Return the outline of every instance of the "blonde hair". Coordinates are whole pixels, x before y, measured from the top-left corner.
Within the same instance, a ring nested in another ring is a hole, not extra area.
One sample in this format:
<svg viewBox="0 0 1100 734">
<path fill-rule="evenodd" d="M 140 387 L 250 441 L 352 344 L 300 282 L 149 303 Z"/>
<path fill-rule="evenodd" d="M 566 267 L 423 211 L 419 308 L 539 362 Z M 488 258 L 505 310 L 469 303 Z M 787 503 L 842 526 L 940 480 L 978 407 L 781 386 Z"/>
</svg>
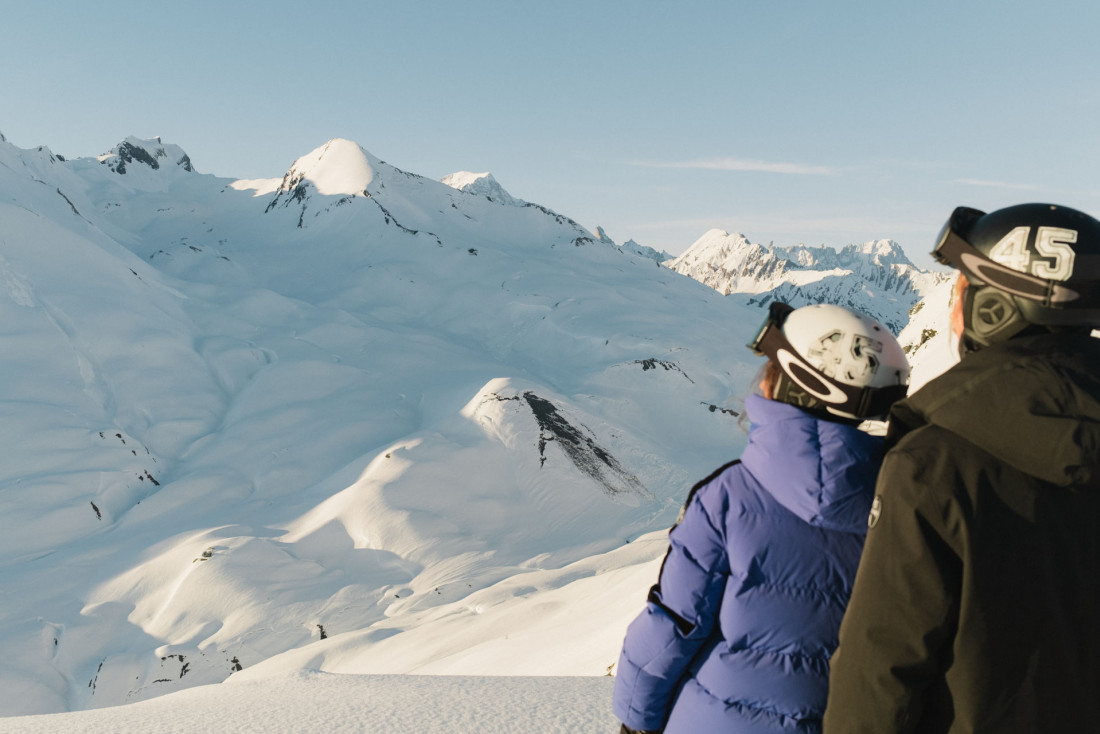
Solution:
<svg viewBox="0 0 1100 734">
<path fill-rule="evenodd" d="M 760 368 L 753 379 L 750 388 L 750 393 L 768 399 L 772 399 L 782 372 L 778 364 L 769 358 Z M 747 434 L 750 421 L 747 411 L 742 408 L 738 418 L 738 425 Z"/>
</svg>

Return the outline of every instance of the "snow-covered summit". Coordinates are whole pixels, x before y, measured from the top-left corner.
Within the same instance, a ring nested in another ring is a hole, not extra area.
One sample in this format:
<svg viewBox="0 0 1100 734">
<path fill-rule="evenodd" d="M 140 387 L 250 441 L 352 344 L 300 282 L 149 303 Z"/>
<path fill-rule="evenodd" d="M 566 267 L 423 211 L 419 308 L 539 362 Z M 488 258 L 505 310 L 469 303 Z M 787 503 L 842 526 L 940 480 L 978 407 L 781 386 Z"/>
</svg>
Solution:
<svg viewBox="0 0 1100 734">
<path fill-rule="evenodd" d="M 509 204 L 523 205 L 525 202 L 510 195 L 489 172 L 475 173 L 467 171 L 460 171 L 445 176 L 441 182 L 455 189 L 474 195 L 484 196 L 493 201 Z"/>
<path fill-rule="evenodd" d="M 657 250 L 651 247 L 642 245 L 631 239 L 619 246 L 606 232 L 602 226 L 596 226 L 595 231 L 596 240 L 600 243 L 613 246 L 624 252 L 643 257 L 652 260 L 658 265 L 673 258 L 670 254 L 666 252 Z"/>
<path fill-rule="evenodd" d="M 176 166 L 188 172 L 193 172 L 191 160 L 187 153 L 178 145 L 164 144 L 159 136 L 148 139 L 140 139 L 131 135 L 97 159 L 112 171 L 119 174 L 125 174 L 140 165 L 152 170 L 161 170 L 163 165 L 167 171 Z"/>
<path fill-rule="evenodd" d="M 715 228 L 705 233 L 683 253 L 668 263 L 668 267 L 712 287 L 726 295 L 737 292 L 756 293 L 769 290 L 783 281 L 789 272 L 801 268 L 803 263 L 751 242 L 742 234 Z"/>
<path fill-rule="evenodd" d="M 306 212 L 311 209 L 314 217 L 331 205 L 312 201 L 314 194 L 335 199 L 344 204 L 358 198 L 371 199 L 386 189 L 387 183 L 394 183 L 401 189 L 410 181 L 415 189 L 428 180 L 393 167 L 373 155 L 356 142 L 341 138 L 334 138 L 293 162 L 274 191 L 274 196 L 267 205 L 266 212 L 283 208 L 296 214 L 299 229 L 306 225 Z"/>
<path fill-rule="evenodd" d="M 638 243 L 632 239 L 629 239 L 620 246 L 621 250 L 645 257 L 653 260 L 659 265 L 673 258 L 671 254 L 662 250 L 660 251 L 648 246 Z"/>
<path fill-rule="evenodd" d="M 325 195 L 363 195 L 375 180 L 381 161 L 372 155 L 357 143 L 341 138 L 334 138 L 295 161 L 285 175 L 278 191 L 290 192 L 307 182 L 319 193 Z"/>
<path fill-rule="evenodd" d="M 858 244 L 850 244 L 841 249 L 838 253 L 838 262 L 843 266 L 855 263 L 869 262 L 882 267 L 896 265 L 914 267 L 902 248 L 896 241 L 889 239 L 880 239 Z"/>
</svg>

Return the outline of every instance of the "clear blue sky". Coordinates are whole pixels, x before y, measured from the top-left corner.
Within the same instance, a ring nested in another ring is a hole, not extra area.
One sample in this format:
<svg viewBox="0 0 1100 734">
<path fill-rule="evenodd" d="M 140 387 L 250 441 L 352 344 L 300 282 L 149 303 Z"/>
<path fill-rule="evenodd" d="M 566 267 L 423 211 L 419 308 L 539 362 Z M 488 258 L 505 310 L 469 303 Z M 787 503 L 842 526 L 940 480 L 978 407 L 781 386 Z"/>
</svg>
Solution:
<svg viewBox="0 0 1100 734">
<path fill-rule="evenodd" d="M 739 232 L 760 243 L 842 244 L 893 237 L 923 266 L 934 234 L 955 204 L 992 208 L 1024 201 L 1056 201 L 1100 215 L 1100 2 L 1078 2 L 735 0 L 712 2 L 634 0 L 309 2 L 205 0 L 171 3 L 0 0 L 0 132 L 20 148 L 44 145 L 67 157 L 100 155 L 126 136 L 161 137 L 186 149 L 199 171 L 233 178 L 278 177 L 299 157 L 333 137 L 348 137 L 397 167 L 437 179 L 456 170 L 489 171 L 515 196 L 543 204 L 611 235 L 679 253 L 712 226 Z"/>
</svg>

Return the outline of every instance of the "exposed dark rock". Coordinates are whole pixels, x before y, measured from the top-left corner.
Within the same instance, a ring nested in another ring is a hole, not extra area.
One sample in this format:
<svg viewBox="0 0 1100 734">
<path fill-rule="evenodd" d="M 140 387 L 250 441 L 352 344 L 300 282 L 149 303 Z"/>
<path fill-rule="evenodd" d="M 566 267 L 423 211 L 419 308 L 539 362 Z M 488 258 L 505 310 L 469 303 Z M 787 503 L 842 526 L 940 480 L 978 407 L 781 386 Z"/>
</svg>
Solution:
<svg viewBox="0 0 1100 734">
<path fill-rule="evenodd" d="M 99 673 L 101 672 L 102 668 L 106 661 L 105 657 L 99 664 L 96 672 L 93 678 L 89 682 L 88 686 L 92 691 L 94 696 Z"/>
<path fill-rule="evenodd" d="M 127 165 L 135 161 L 145 164 L 155 170 L 160 168 L 160 163 L 143 148 L 135 146 L 127 142 L 123 142 L 118 147 L 117 158 L 117 162 L 110 166 L 113 171 L 120 174 L 125 174 Z"/>
<path fill-rule="evenodd" d="M 576 426 L 569 422 L 552 402 L 537 395 L 531 391 L 525 391 L 522 396 L 505 397 L 497 395 L 492 396 L 498 401 L 524 400 L 532 413 L 540 430 L 538 445 L 541 466 L 547 461 L 546 446 L 552 442 L 559 446 L 575 467 L 601 485 L 609 496 L 631 491 L 644 491 L 644 487 L 638 478 L 623 467 L 613 455 L 596 442 L 587 428 Z"/>
<path fill-rule="evenodd" d="M 74 214 L 81 216 L 79 212 L 71 200 L 58 188 L 56 190 L 59 195 L 68 203 Z"/>
<path fill-rule="evenodd" d="M 926 328 L 922 330 L 920 341 L 915 345 L 907 345 L 903 347 L 903 351 L 908 354 L 924 345 L 927 342 L 936 336 L 938 332 L 934 329 Z"/>
<path fill-rule="evenodd" d="M 641 364 L 644 372 L 653 369 L 662 368 L 667 371 L 676 371 L 683 375 L 685 379 L 694 384 L 694 382 L 676 363 L 655 358 L 635 360 L 634 364 Z"/>
</svg>

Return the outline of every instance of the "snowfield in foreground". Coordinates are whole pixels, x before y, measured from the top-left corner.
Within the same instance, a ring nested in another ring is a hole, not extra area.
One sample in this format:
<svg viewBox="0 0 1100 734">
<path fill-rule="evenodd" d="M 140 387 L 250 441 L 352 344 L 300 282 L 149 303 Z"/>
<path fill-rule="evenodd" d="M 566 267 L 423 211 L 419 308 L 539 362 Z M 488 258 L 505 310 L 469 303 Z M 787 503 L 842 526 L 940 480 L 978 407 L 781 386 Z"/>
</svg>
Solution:
<svg viewBox="0 0 1100 734">
<path fill-rule="evenodd" d="M 122 731 L 146 734 L 300 734 L 304 732 L 415 732 L 425 734 L 454 734 L 460 732 L 486 734 L 615 734 L 620 727 L 608 705 L 614 680 L 610 677 L 494 677 L 326 674 L 312 671 L 295 671 L 257 680 L 239 681 L 234 677 L 222 685 L 203 686 L 137 704 L 75 713 L 7 718 L 3 723 L 7 734 L 115 734 Z"/>
</svg>

